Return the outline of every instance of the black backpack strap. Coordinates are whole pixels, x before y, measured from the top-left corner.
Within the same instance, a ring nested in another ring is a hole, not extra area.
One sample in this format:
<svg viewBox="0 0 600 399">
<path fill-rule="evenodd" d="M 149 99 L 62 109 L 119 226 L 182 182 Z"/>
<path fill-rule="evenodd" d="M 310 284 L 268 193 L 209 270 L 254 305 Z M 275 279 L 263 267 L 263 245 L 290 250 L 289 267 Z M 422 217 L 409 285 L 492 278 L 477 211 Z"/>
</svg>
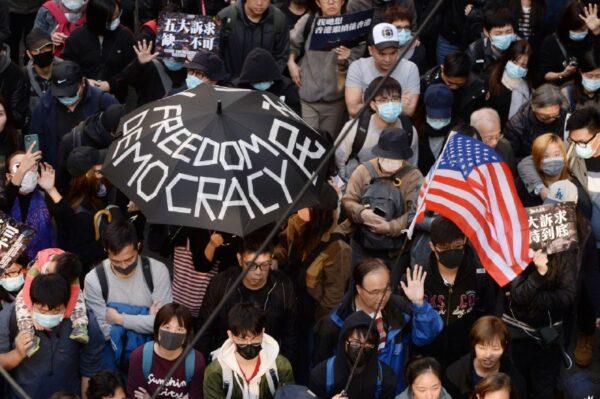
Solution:
<svg viewBox="0 0 600 399">
<path fill-rule="evenodd" d="M 80 147 L 81 147 L 82 143 L 82 137 L 83 123 L 85 122 L 82 122 L 74 128 L 72 132 L 72 139 L 73 149 Z"/>
<path fill-rule="evenodd" d="M 144 277 L 144 278 L 149 289 L 151 294 L 152 294 L 154 290 L 154 286 L 153 281 L 151 268 L 149 258 L 143 256 L 141 257 L 142 263 L 142 269 Z"/>
<path fill-rule="evenodd" d="M 403 130 L 409 134 L 410 139 L 410 143 L 412 143 L 414 131 L 413 126 L 414 126 L 410 118 L 406 116 L 402 115 L 401 114 L 399 120 L 400 118 L 401 125 Z"/>
<path fill-rule="evenodd" d="M 558 46 L 564 58 L 565 62 L 567 62 L 569 61 L 569 57 L 567 52 L 564 46 L 561 42 L 559 38 L 557 33 L 554 33 L 554 36 Z"/>
<path fill-rule="evenodd" d="M 362 148 L 366 139 L 368 129 L 372 113 L 367 110 L 361 115 L 359 120 L 355 137 L 352 146 L 352 150 L 348 159 L 355 159 Z"/>
<path fill-rule="evenodd" d="M 106 272 L 102 263 L 101 263 L 94 268 L 99 281 L 100 286 L 101 288 L 102 296 L 105 302 L 107 301 L 108 295 L 108 286 Z"/>
<path fill-rule="evenodd" d="M 16 315 L 16 307 L 13 306 L 10 316 L 9 321 L 9 344 L 11 345 L 14 343 L 16 336 L 18 333 L 18 329 Z"/>
</svg>

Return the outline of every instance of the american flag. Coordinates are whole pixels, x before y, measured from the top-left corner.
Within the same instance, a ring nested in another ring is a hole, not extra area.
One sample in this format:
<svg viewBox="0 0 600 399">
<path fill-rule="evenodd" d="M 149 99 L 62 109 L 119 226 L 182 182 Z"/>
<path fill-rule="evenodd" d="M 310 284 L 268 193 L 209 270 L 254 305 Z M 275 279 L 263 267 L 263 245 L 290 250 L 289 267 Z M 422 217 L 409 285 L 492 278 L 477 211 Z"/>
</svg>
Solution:
<svg viewBox="0 0 600 399">
<path fill-rule="evenodd" d="M 415 223 L 423 220 L 426 211 L 433 211 L 453 221 L 466 235 L 475 249 L 484 267 L 499 285 L 503 286 L 512 280 L 525 269 L 531 260 L 529 242 L 529 228 L 525 210 L 518 197 L 510 170 L 494 150 L 481 142 L 459 133 L 453 133 L 449 138 L 439 159 L 427 176 L 420 191 L 416 215 L 407 235 L 411 238 Z"/>
</svg>

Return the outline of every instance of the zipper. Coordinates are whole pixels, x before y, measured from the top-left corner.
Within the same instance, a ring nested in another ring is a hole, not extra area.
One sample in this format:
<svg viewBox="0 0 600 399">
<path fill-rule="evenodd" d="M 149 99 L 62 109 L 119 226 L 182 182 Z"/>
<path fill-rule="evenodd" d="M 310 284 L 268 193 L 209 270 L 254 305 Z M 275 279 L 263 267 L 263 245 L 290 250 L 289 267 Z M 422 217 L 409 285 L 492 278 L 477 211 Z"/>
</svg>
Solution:
<svg viewBox="0 0 600 399">
<path fill-rule="evenodd" d="M 449 285 L 448 288 L 448 292 L 447 309 L 446 322 L 446 326 L 450 325 L 449 324 L 450 315 L 451 309 L 451 297 L 453 292 L 452 288 L 454 287 L 451 285 Z"/>
</svg>

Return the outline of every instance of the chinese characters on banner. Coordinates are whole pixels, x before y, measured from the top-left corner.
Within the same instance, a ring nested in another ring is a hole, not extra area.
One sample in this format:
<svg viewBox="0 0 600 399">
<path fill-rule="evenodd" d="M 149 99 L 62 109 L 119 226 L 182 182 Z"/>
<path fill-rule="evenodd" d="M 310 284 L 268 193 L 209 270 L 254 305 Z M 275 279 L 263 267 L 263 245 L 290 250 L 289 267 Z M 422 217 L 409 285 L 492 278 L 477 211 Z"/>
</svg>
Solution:
<svg viewBox="0 0 600 399">
<path fill-rule="evenodd" d="M 160 54 L 161 57 L 168 57 L 192 59 L 197 51 L 202 49 L 218 53 L 219 39 L 221 24 L 220 20 L 215 17 L 203 16 L 198 15 L 168 12 L 161 14 L 158 20 L 158 28 L 156 40 L 156 49 Z"/>
<path fill-rule="evenodd" d="M 22 253 L 35 234 L 35 230 L 24 224 L 19 222 L 0 211 L 0 277 L 4 272 L 4 270 L 12 264 Z"/>
<path fill-rule="evenodd" d="M 349 48 L 354 47 L 364 40 L 370 31 L 373 15 L 373 9 L 352 13 L 334 17 L 317 17 L 314 22 L 312 35 L 310 41 L 310 50 L 321 51 L 328 51 L 334 48 L 342 45 Z"/>
<path fill-rule="evenodd" d="M 536 250 L 541 249 L 550 254 L 562 252 L 572 248 L 577 245 L 577 236 L 576 221 L 575 204 L 571 203 L 561 203 L 553 205 L 545 205 L 527 208 L 528 221 L 530 230 L 530 243 L 531 249 Z"/>
</svg>

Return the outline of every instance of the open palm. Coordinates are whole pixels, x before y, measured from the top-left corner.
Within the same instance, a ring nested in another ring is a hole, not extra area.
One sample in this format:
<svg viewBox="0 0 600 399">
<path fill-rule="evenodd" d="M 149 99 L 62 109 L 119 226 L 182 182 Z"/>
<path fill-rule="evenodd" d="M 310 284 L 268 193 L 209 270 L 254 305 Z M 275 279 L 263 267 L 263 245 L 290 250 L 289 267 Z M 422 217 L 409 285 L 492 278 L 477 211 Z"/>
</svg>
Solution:
<svg viewBox="0 0 600 399">
<path fill-rule="evenodd" d="M 407 271 L 407 280 L 405 284 L 404 281 L 401 281 L 401 286 L 407 298 L 414 304 L 421 306 L 424 300 L 424 285 L 425 279 L 427 274 L 421 266 L 415 265 L 412 270 L 412 277 L 411 275 L 411 271 L 409 268 Z"/>
</svg>

